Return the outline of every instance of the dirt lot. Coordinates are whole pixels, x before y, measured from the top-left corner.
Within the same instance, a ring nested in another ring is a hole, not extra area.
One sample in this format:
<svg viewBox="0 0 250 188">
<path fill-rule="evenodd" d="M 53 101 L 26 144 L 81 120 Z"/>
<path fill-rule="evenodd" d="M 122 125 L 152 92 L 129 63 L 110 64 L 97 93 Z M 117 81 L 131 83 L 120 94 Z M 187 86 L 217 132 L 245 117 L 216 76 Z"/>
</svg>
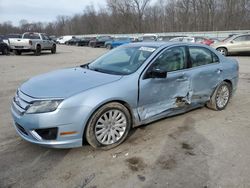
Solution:
<svg viewBox="0 0 250 188">
<path fill-rule="evenodd" d="M 17 135 L 12 124 L 10 112 L 10 102 L 18 86 L 23 82 L 33 76 L 60 68 L 76 66 L 88 61 L 106 52 L 106 49 L 94 49 L 88 48 L 59 46 L 57 54 L 53 55 L 49 53 L 37 57 L 30 54 L 19 56 L 0 56 L 0 166 L 0 187 L 71 187 L 75 188 L 80 187 L 96 188 L 115 187 L 144 188 L 159 187 L 215 188 L 229 188 L 234 187 L 241 188 L 250 187 L 250 119 L 250 57 L 244 56 L 236 57 L 240 63 L 240 79 L 237 93 L 225 111 L 218 112 L 212 111 L 204 107 L 185 114 L 165 119 L 133 130 L 130 137 L 123 144 L 116 148 L 108 151 L 93 150 L 88 144 L 81 148 L 62 150 L 44 148 L 24 141 Z"/>
</svg>

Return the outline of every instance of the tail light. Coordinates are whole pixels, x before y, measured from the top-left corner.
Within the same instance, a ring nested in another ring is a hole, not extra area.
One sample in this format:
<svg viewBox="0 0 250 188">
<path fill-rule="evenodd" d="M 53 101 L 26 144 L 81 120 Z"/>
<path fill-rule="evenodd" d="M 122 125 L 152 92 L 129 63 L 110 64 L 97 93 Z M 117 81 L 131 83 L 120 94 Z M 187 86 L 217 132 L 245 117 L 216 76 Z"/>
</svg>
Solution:
<svg viewBox="0 0 250 188">
<path fill-rule="evenodd" d="M 29 44 L 32 45 L 32 41 L 30 40 L 29 39 Z"/>
</svg>

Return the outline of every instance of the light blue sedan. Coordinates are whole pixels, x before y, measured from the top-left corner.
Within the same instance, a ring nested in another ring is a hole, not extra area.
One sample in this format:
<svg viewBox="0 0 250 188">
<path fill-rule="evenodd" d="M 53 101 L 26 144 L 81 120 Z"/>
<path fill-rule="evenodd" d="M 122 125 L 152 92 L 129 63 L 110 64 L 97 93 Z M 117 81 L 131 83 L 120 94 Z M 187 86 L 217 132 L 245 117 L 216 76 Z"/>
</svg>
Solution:
<svg viewBox="0 0 250 188">
<path fill-rule="evenodd" d="M 133 43 L 116 48 L 92 62 L 79 67 L 63 69 L 38 76 L 29 80 L 22 85 L 18 89 L 12 103 L 11 110 L 17 132 L 22 138 L 30 142 L 48 147 L 61 148 L 68 148 L 82 146 L 85 139 L 95 148 L 110 149 L 122 143 L 127 136 L 130 128 L 155 121 L 165 117 L 183 113 L 205 105 L 214 110 L 223 110 L 236 90 L 238 81 L 239 67 L 237 61 L 220 55 L 217 51 L 207 46 L 197 44 L 173 43 L 153 43 Z"/>
</svg>

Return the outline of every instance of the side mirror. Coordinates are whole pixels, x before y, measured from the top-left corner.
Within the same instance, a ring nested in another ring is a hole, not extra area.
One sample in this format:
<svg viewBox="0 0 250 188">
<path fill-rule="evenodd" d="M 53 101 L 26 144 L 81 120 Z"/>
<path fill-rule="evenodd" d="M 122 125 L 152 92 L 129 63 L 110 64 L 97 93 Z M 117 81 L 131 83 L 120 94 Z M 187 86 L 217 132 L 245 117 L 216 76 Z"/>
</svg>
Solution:
<svg viewBox="0 0 250 188">
<path fill-rule="evenodd" d="M 229 42 L 233 44 L 235 42 L 233 40 Z"/>
<path fill-rule="evenodd" d="M 148 72 L 147 78 L 166 78 L 167 76 L 167 72 L 156 68 L 157 69 L 152 69 L 152 70 Z"/>
</svg>

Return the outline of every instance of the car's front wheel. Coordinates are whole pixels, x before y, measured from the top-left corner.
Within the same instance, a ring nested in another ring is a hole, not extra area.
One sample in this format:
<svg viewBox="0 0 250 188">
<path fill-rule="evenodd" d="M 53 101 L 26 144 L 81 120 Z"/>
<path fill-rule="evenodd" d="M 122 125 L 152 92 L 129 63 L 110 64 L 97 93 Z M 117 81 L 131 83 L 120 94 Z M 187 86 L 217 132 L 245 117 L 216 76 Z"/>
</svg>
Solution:
<svg viewBox="0 0 250 188">
<path fill-rule="evenodd" d="M 211 97 L 210 101 L 207 103 L 207 107 L 211 109 L 219 111 L 225 109 L 229 102 L 232 95 L 232 89 L 230 84 L 224 81 L 219 85 L 218 85 L 213 94 Z"/>
<path fill-rule="evenodd" d="M 53 45 L 51 51 L 52 54 L 55 54 L 56 52 L 56 45 Z"/>
<path fill-rule="evenodd" d="M 228 50 L 226 48 L 222 47 L 215 49 L 223 55 L 226 56 L 228 55 Z"/>
<path fill-rule="evenodd" d="M 35 49 L 34 53 L 36 56 L 40 56 L 41 54 L 41 46 L 39 45 L 37 45 L 36 50 Z"/>
<path fill-rule="evenodd" d="M 109 149 L 113 148 L 117 146 L 123 142 L 127 136 L 132 124 L 131 117 L 129 110 L 124 106 L 121 104 L 116 102 L 112 102 L 105 105 L 101 107 L 93 114 L 88 123 L 85 134 L 87 140 L 89 144 L 95 148 L 105 149 Z"/>
</svg>

